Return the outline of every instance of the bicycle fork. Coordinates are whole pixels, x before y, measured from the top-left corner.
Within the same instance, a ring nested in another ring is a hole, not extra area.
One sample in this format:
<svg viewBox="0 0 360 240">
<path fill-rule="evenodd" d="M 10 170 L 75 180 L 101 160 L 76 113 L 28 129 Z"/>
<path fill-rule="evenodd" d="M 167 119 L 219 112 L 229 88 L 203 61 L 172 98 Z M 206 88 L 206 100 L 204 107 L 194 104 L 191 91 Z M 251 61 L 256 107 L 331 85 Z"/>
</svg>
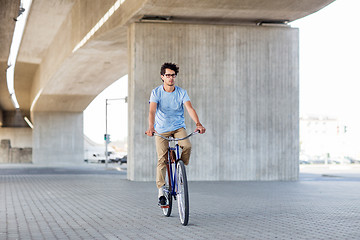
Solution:
<svg viewBox="0 0 360 240">
<path fill-rule="evenodd" d="M 179 152 L 178 145 L 175 147 L 169 147 L 168 156 L 168 162 L 167 166 L 169 183 L 170 195 L 175 197 L 174 198 L 176 201 L 177 188 L 176 190 L 177 183 L 177 179 L 176 177 L 177 171 L 176 172 L 177 166 L 176 164 L 177 162 L 175 151 L 177 151 L 178 154 L 177 155 L 178 157 Z"/>
</svg>

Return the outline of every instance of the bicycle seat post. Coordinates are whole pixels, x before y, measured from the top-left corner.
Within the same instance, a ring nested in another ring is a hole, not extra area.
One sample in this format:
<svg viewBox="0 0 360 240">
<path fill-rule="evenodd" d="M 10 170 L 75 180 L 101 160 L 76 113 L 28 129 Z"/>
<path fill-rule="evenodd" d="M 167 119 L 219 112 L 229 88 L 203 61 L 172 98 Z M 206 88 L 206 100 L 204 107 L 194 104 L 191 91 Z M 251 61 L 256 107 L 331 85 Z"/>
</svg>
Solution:
<svg viewBox="0 0 360 240">
<path fill-rule="evenodd" d="M 173 140 L 174 138 L 175 137 L 171 136 L 168 138 L 170 139 L 169 143 L 169 147 L 173 148 L 174 146 L 175 148 L 175 141 Z"/>
</svg>

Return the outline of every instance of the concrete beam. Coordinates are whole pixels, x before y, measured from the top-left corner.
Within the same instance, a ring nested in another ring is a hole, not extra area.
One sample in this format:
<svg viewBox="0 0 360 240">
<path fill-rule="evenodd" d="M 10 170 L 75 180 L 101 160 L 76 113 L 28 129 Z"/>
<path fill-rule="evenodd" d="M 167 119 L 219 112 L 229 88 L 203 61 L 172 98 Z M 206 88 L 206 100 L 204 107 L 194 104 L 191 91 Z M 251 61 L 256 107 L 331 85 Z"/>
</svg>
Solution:
<svg viewBox="0 0 360 240">
<path fill-rule="evenodd" d="M 118 79 L 126 74 L 127 68 L 127 51 L 126 47 L 127 35 L 127 28 L 118 28 L 111 31 L 105 31 L 106 27 L 96 32 L 88 42 L 81 48 L 74 52 L 73 51 L 75 47 L 87 33 L 106 12 L 112 6 L 109 3 L 102 5 L 97 1 L 78 1 L 73 7 L 64 22 L 59 28 L 53 41 L 44 55 L 40 66 L 36 72 L 32 86 L 31 93 L 31 111 L 67 111 L 74 112 L 83 111 L 93 99 L 105 88 Z M 89 15 L 88 9 L 96 10 L 95 16 Z"/>
<path fill-rule="evenodd" d="M 30 72 L 36 73 L 25 75 L 27 79 L 23 79 L 22 75 L 15 76 L 15 89 L 21 108 L 27 110 L 32 106 L 34 111 L 46 111 L 50 109 L 54 111 L 79 111 L 84 110 L 91 100 L 110 84 L 127 73 L 127 46 L 126 29 L 129 24 L 140 21 L 145 16 L 153 15 L 158 16 L 171 16 L 171 21 L 178 22 L 216 23 L 251 24 L 264 20 L 270 21 L 293 20 L 300 18 L 317 11 L 332 2 L 334 0 L 307 0 L 303 1 L 291 0 L 258 1 L 244 0 L 235 1 L 231 0 L 217 1 L 213 0 L 201 1 L 187 0 L 181 1 L 169 0 L 126 0 L 78 52 L 72 53 L 73 49 L 87 34 L 104 15 L 116 1 L 112 0 L 108 1 L 96 0 L 91 1 L 83 0 L 70 0 L 66 1 L 48 0 L 34 0 L 32 6 L 18 58 L 19 63 L 24 62 L 23 66 L 18 65 L 14 74 L 28 72 L 25 68 L 31 67 Z M 5 91 L 0 98 L 0 104 L 4 110 L 13 110 L 12 105 Z M 5 1 L 7 7 L 16 12 L 16 5 L 9 1 Z M 58 104 L 49 104 L 60 98 L 65 98 L 63 107 Z M 82 99 L 80 103 L 75 106 L 65 105 L 75 99 Z M 7 25 L 3 32 L 12 33 L 14 29 Z M 20 87 L 28 84 L 32 86 L 26 91 L 22 91 Z M 0 86 L 4 84 L 4 78 L 0 78 Z M 49 103 L 48 98 L 54 99 Z M 82 92 L 76 91 L 85 88 Z M 5 44 L 10 44 L 8 39 Z M 58 95 L 53 97 L 47 95 Z"/>
<path fill-rule="evenodd" d="M 266 0 L 255 1 L 251 0 L 239 0 L 235 1 L 231 0 L 224 0 L 220 1 L 214 0 L 208 0 L 204 1 L 192 0 L 181 1 L 173 0 L 147 0 L 143 5 L 143 6 L 136 16 L 137 20 L 142 16 L 171 16 L 171 21 L 180 22 L 184 21 L 189 22 L 206 22 L 214 24 L 214 22 L 241 23 L 256 23 L 263 20 L 272 21 L 286 20 L 291 21 L 304 17 L 321 9 L 335 0 L 304 0 L 300 1 L 296 0 L 274 0 L 270 1 Z"/>
<path fill-rule="evenodd" d="M 0 3 L 0 23 L 1 21 L 0 28 L 0 46 L 1 44 L 0 53 L 0 62 L 7 62 L 9 55 L 10 47 L 12 39 L 15 26 L 15 22 L 13 18 L 17 17 L 19 11 L 20 1 L 21 0 L 1 0 Z"/>
</svg>

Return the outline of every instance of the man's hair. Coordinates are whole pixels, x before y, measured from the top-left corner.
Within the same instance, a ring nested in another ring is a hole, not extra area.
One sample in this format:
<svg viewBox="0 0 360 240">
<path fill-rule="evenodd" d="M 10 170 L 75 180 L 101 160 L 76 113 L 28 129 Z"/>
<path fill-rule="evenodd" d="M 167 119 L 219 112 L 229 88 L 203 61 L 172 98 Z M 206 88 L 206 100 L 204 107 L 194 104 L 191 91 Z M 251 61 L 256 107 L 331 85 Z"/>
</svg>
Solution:
<svg viewBox="0 0 360 240">
<path fill-rule="evenodd" d="M 163 75 L 164 75 L 166 71 L 164 70 L 169 69 L 170 69 L 176 72 L 174 73 L 177 75 L 179 71 L 179 67 L 176 67 L 178 66 L 174 63 L 164 63 L 161 67 L 161 69 L 160 74 Z"/>
</svg>

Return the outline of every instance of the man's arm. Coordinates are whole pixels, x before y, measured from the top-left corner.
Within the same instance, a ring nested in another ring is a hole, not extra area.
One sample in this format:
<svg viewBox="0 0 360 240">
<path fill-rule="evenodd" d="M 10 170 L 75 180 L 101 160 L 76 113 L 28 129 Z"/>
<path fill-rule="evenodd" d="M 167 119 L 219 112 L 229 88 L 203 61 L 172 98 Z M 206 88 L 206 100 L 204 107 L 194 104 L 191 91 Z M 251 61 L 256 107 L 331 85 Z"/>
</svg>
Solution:
<svg viewBox="0 0 360 240">
<path fill-rule="evenodd" d="M 157 103 L 155 102 L 150 102 L 149 111 L 149 115 L 148 119 L 149 127 L 147 131 L 145 133 L 149 136 L 153 136 L 154 131 L 155 132 L 154 128 L 155 116 L 157 105 Z"/>
<path fill-rule="evenodd" d="M 184 103 L 185 106 L 189 114 L 192 119 L 196 124 L 196 130 L 199 130 L 201 134 L 205 133 L 206 129 L 204 128 L 200 122 L 197 114 L 190 101 L 188 101 Z"/>
</svg>

